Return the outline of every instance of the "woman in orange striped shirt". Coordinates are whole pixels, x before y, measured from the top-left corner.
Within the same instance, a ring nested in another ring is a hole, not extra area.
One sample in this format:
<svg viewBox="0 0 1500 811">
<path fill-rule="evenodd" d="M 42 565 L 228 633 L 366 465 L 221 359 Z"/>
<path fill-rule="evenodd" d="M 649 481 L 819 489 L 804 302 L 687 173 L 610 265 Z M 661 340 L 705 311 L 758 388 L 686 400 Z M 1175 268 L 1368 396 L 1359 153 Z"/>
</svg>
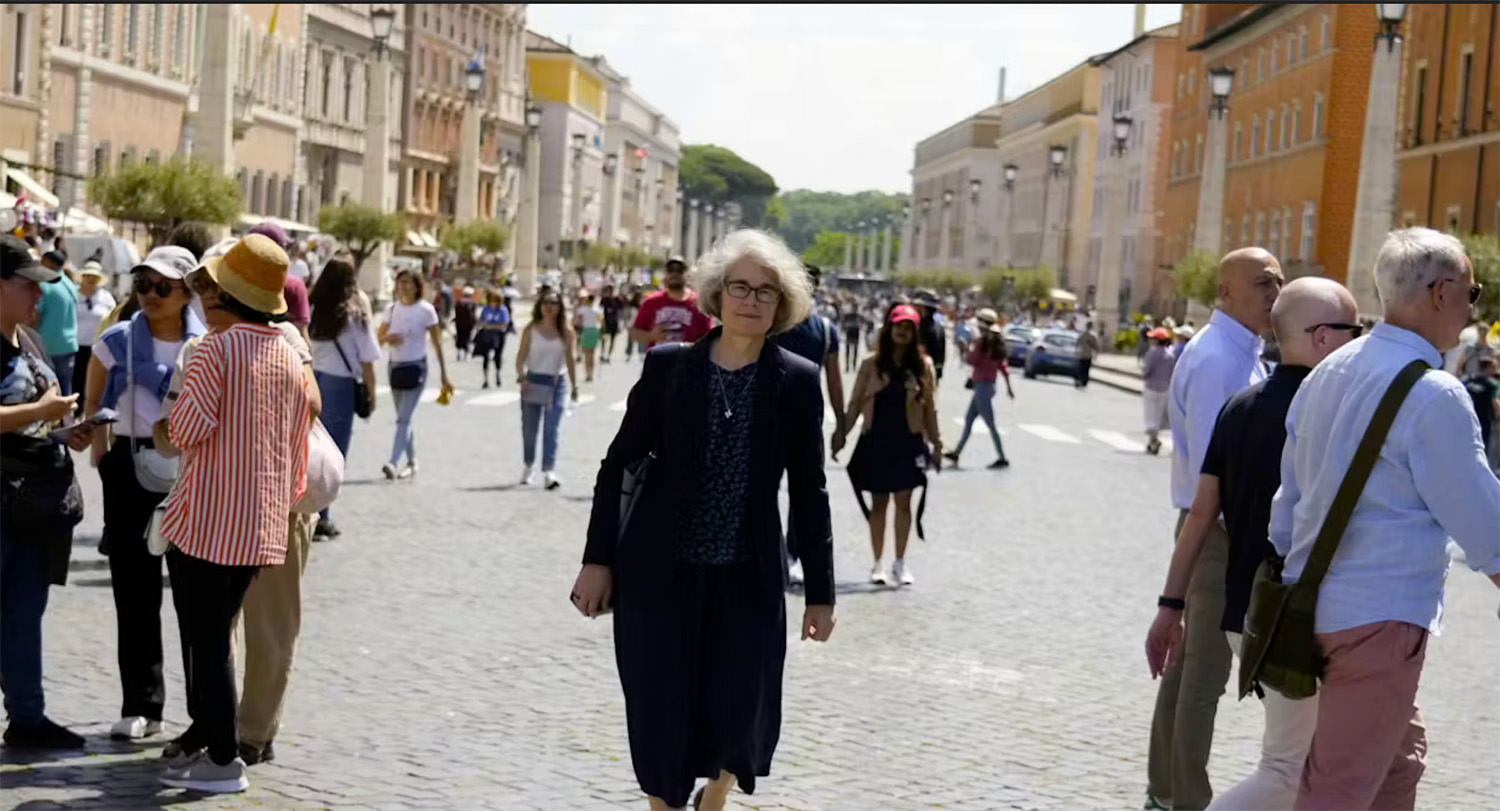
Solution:
<svg viewBox="0 0 1500 811">
<path fill-rule="evenodd" d="M 211 793 L 237 792 L 248 788 L 244 762 L 238 755 L 234 674 L 229 651 L 233 620 L 259 567 L 284 563 L 290 509 L 305 487 L 309 398 L 299 358 L 269 321 L 287 308 L 282 292 L 289 260 L 282 249 L 263 235 L 249 235 L 223 256 L 211 258 L 189 280 L 203 303 L 212 332 L 202 340 L 188 364 L 183 392 L 170 415 L 167 431 L 171 444 L 184 452 L 180 480 L 168 499 L 161 533 L 172 544 L 168 564 L 183 643 L 192 725 L 177 741 L 181 751 L 161 777 L 170 786 Z"/>
</svg>

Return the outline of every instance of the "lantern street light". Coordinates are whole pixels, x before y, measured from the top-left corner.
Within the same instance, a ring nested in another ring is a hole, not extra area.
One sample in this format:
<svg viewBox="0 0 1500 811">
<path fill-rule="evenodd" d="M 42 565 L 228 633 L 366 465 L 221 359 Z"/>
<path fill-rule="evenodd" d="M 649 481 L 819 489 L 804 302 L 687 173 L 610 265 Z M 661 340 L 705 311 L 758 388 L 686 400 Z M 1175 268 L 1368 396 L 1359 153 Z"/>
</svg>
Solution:
<svg viewBox="0 0 1500 811">
<path fill-rule="evenodd" d="M 1123 155 L 1126 150 L 1126 144 L 1133 129 L 1133 119 L 1129 114 L 1121 113 L 1114 116 L 1113 123 L 1114 155 Z"/>
<path fill-rule="evenodd" d="M 386 7 L 370 11 L 370 15 L 374 45 L 374 50 L 377 60 L 384 54 L 392 32 L 395 15 L 394 9 Z"/>
<path fill-rule="evenodd" d="M 1377 16 L 1380 26 L 1380 31 L 1377 35 L 1377 41 L 1383 40 L 1386 44 L 1388 52 L 1401 40 L 1399 29 L 1405 14 L 1406 4 L 1375 4 Z"/>
<path fill-rule="evenodd" d="M 465 72 L 465 84 L 471 100 L 477 99 L 483 84 L 485 69 L 477 59 L 470 62 Z"/>
<path fill-rule="evenodd" d="M 921 201 L 921 205 L 922 213 L 924 216 L 928 214 L 930 210 L 932 202 L 931 198 L 923 198 Z"/>
<path fill-rule="evenodd" d="M 602 168 L 603 173 L 607 176 L 613 176 L 617 167 L 619 158 L 617 154 L 612 153 L 605 156 Z"/>
<path fill-rule="evenodd" d="M 977 178 L 971 178 L 969 182 L 969 187 L 971 200 L 976 201 L 978 199 L 982 185 L 981 179 Z"/>
<path fill-rule="evenodd" d="M 526 126 L 529 132 L 534 133 L 538 130 L 541 124 L 542 110 L 538 107 L 533 105 L 526 108 L 525 115 Z"/>
<path fill-rule="evenodd" d="M 1013 162 L 1003 165 L 1003 176 L 1005 185 L 1008 191 L 1012 189 L 1018 176 L 1018 166 Z"/>
<path fill-rule="evenodd" d="M 1052 174 L 1056 176 L 1061 175 L 1067 155 L 1067 146 L 1055 144 L 1049 146 L 1049 163 Z"/>
<path fill-rule="evenodd" d="M 585 134 L 581 133 L 574 133 L 571 137 L 574 161 L 578 161 L 582 159 L 584 151 L 586 138 Z"/>
<path fill-rule="evenodd" d="M 1231 68 L 1223 65 L 1209 69 L 1208 73 L 1212 98 L 1209 109 L 1222 119 L 1228 109 L 1228 104 L 1227 100 L 1233 88 L 1235 71 Z"/>
<path fill-rule="evenodd" d="M 950 190 L 945 189 L 942 194 L 942 203 L 945 208 L 951 205 L 954 198 L 954 193 Z"/>
</svg>

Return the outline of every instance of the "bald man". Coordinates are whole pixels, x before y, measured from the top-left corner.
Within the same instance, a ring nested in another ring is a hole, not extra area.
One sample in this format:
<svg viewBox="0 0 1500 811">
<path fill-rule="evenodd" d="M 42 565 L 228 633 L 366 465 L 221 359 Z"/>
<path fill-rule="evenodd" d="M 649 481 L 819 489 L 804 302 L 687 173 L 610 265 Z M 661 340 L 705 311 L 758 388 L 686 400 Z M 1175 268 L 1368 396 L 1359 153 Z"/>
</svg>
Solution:
<svg viewBox="0 0 1500 811">
<path fill-rule="evenodd" d="M 1171 486 L 1173 505 L 1179 510 L 1178 531 L 1182 529 L 1198 488 L 1198 480 L 1218 415 L 1231 396 L 1265 379 L 1269 371 L 1261 360 L 1264 344 L 1260 336 L 1271 329 L 1271 311 L 1284 281 L 1278 260 L 1263 248 L 1242 248 L 1225 255 L 1219 265 L 1219 305 L 1206 325 L 1179 352 L 1169 389 L 1168 409 L 1174 447 Z M 1232 654 L 1220 627 L 1224 606 L 1224 586 L 1230 544 L 1222 521 L 1212 521 L 1186 595 L 1163 595 L 1158 604 L 1184 611 L 1186 631 L 1181 653 L 1164 671 L 1156 702 L 1149 750 L 1147 807 L 1196 810 L 1206 808 L 1213 795 L 1207 772 L 1217 707 L 1232 667 Z"/>
<path fill-rule="evenodd" d="M 1224 581 L 1224 609 L 1219 626 L 1237 654 L 1256 569 L 1275 553 L 1268 537 L 1272 499 L 1280 484 L 1280 469 L 1287 411 L 1300 385 L 1319 361 L 1361 334 L 1356 301 L 1346 288 L 1326 278 L 1308 277 L 1292 281 L 1281 292 L 1271 312 L 1272 326 L 1281 350 L 1282 364 L 1265 380 L 1233 396 L 1218 416 L 1203 463 L 1194 499 L 1177 540 L 1163 594 L 1182 599 L 1207 538 L 1222 511 L 1229 541 L 1228 564 Z M 1292 808 L 1317 717 L 1316 697 L 1296 702 L 1272 690 L 1263 697 L 1266 720 L 1261 764 L 1249 778 L 1215 800 L 1214 807 L 1229 809 Z M 1169 660 L 1177 657 L 1183 636 L 1182 610 L 1161 606 L 1145 643 L 1152 675 L 1160 675 Z"/>
</svg>

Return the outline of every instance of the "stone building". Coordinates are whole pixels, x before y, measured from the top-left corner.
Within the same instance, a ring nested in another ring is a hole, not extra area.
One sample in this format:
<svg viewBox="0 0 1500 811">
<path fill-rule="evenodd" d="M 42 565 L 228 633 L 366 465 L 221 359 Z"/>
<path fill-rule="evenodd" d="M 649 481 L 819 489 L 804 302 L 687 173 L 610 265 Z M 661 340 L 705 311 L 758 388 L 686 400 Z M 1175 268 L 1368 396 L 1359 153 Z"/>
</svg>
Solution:
<svg viewBox="0 0 1500 811">
<path fill-rule="evenodd" d="M 679 252 L 675 235 L 680 232 L 681 202 L 678 190 L 678 169 L 682 153 L 677 124 L 631 89 L 629 80 L 600 59 L 598 66 L 607 78 L 607 107 L 604 141 L 606 175 L 600 229 L 602 242 L 618 246 L 633 246 L 653 255 L 664 256 Z"/>
<path fill-rule="evenodd" d="M 997 253 L 998 230 L 1003 226 L 1003 189 L 999 142 L 1001 135 L 1001 105 L 997 103 L 968 117 L 919 142 L 914 149 L 911 207 L 903 236 L 901 266 L 915 269 L 942 268 L 977 270 L 1004 261 Z"/>
<path fill-rule="evenodd" d="M 527 63 L 532 101 L 540 108 L 540 185 L 538 227 L 539 267 L 557 269 L 599 238 L 605 192 L 605 123 L 609 109 L 608 92 L 609 74 L 601 57 L 583 57 L 558 41 L 528 31 Z"/>
</svg>

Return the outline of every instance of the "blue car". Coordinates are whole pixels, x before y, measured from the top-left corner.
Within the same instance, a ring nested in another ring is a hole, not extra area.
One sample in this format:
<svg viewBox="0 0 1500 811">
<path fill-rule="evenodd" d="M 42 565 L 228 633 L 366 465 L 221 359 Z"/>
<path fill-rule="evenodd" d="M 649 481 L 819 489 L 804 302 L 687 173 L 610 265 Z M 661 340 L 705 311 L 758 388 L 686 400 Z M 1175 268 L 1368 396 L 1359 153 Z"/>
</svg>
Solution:
<svg viewBox="0 0 1500 811">
<path fill-rule="evenodd" d="M 1014 324 L 1003 328 L 1002 337 L 1007 347 L 1008 361 L 1011 366 L 1022 366 L 1025 362 L 1031 347 L 1040 337 L 1040 330 L 1031 326 Z"/>
<path fill-rule="evenodd" d="M 1078 366 L 1078 351 L 1079 333 L 1069 330 L 1048 329 L 1041 331 L 1025 360 L 1024 373 L 1025 378 L 1033 379 L 1041 375 L 1056 374 L 1075 376 Z"/>
</svg>

